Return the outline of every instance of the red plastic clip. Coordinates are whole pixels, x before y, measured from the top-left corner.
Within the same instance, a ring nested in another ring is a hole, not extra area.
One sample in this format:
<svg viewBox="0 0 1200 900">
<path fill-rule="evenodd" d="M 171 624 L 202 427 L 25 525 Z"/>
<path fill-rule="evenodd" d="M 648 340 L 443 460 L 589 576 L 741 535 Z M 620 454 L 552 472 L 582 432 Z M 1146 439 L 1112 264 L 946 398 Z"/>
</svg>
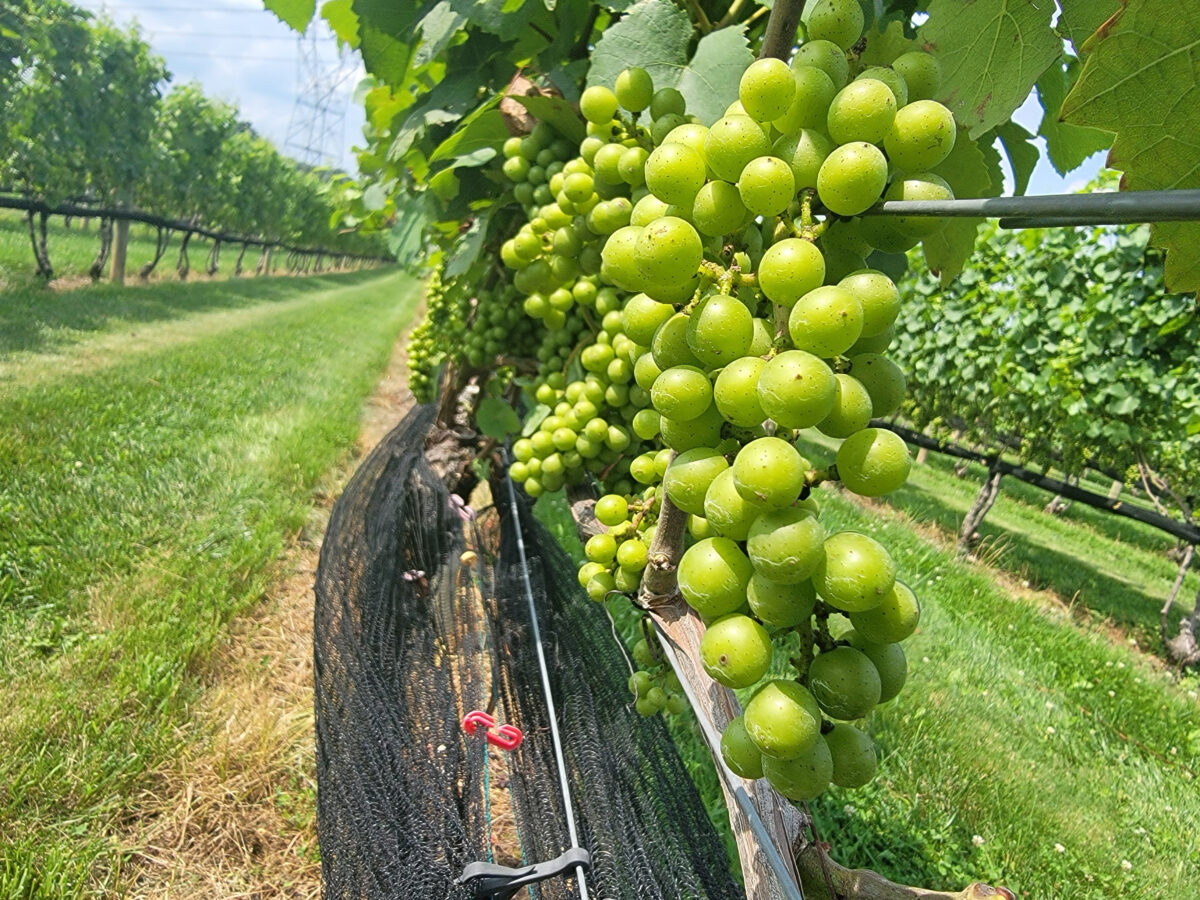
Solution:
<svg viewBox="0 0 1200 900">
<path fill-rule="evenodd" d="M 514 726 L 506 724 L 498 725 L 493 717 L 483 711 L 475 710 L 465 715 L 462 725 L 468 735 L 474 735 L 479 726 L 483 726 L 486 731 L 486 738 L 488 743 L 507 751 L 517 748 L 523 740 L 523 733 Z"/>
</svg>

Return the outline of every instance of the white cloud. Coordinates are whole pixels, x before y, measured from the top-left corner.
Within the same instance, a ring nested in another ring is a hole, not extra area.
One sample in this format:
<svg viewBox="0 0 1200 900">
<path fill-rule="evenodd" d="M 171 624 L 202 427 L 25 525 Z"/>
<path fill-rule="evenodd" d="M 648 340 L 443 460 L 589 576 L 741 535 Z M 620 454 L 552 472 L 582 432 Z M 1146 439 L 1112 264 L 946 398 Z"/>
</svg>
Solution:
<svg viewBox="0 0 1200 900">
<path fill-rule="evenodd" d="M 208 7 L 178 0 L 75 0 L 94 12 L 105 13 L 119 24 L 137 23 L 151 49 L 165 60 L 174 83 L 197 81 L 207 94 L 237 105 L 244 120 L 283 151 L 300 86 L 298 76 L 299 47 L 297 34 L 262 7 L 261 0 L 219 0 Z M 363 111 L 352 104 L 350 94 L 358 77 L 351 77 L 341 95 L 346 122 L 336 153 L 339 166 L 357 171 L 351 147 L 362 131 Z M 330 39 L 317 42 L 321 59 L 330 66 L 336 65 L 336 43 Z M 355 58 L 353 62 L 361 72 L 361 62 Z"/>
</svg>

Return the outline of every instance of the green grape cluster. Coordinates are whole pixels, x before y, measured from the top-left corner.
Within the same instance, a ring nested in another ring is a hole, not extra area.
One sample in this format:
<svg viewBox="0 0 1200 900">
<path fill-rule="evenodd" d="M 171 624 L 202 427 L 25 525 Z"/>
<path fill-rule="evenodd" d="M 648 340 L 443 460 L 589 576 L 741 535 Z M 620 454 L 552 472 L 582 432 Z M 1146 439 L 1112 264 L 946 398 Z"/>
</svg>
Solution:
<svg viewBox="0 0 1200 900">
<path fill-rule="evenodd" d="M 637 668 L 628 679 L 628 686 L 634 698 L 635 708 L 640 715 L 647 717 L 660 713 L 667 715 L 678 715 L 688 710 L 688 702 L 682 691 L 680 680 L 661 654 L 656 653 L 648 638 L 641 638 L 633 646 L 632 655 Z"/>
<path fill-rule="evenodd" d="M 521 313 L 518 291 L 510 284 L 500 281 L 491 288 L 472 290 L 467 282 L 454 279 L 446 282 L 442 268 L 438 268 L 430 275 L 425 294 L 426 312 L 421 323 L 413 330 L 408 346 L 410 388 L 418 402 L 431 402 L 436 389 L 436 371 L 448 361 L 467 368 L 497 367 L 501 380 L 506 383 L 515 373 L 514 364 L 534 356 L 543 340 L 540 328 Z"/>
<path fill-rule="evenodd" d="M 595 601 L 638 591 L 665 501 L 688 516 L 688 539 L 677 569 L 679 592 L 706 623 L 700 659 L 709 676 L 727 687 L 753 690 L 743 713 L 724 733 L 723 756 L 744 777 L 763 777 L 793 801 L 810 800 L 831 785 L 860 787 L 875 773 L 875 748 L 860 721 L 899 692 L 907 674 L 901 642 L 917 628 L 920 606 L 885 547 L 869 535 L 826 528 L 815 489 L 825 481 L 874 498 L 901 487 L 910 472 L 909 450 L 895 433 L 869 424 L 898 410 L 906 390 L 904 374 L 886 355 L 902 300 L 893 280 L 866 260 L 906 249 L 941 227 L 937 220 L 859 216 L 880 199 L 928 199 L 954 196 L 937 171 L 953 148 L 958 132 L 951 112 L 933 99 L 941 76 L 935 59 L 922 51 L 904 52 L 887 66 L 862 67 L 847 51 L 861 40 L 862 14 L 856 0 L 819 0 L 812 11 L 806 40 L 790 64 L 770 58 L 754 62 L 741 76 L 738 100 L 710 127 L 688 115 L 683 95 L 636 68 L 620 73 L 613 88 L 590 86 L 579 100 L 588 133 L 570 159 L 548 129 L 507 142 L 504 169 L 519 189 L 538 166 L 537 185 L 518 196 L 527 218 L 500 250 L 525 315 L 545 327 L 537 377 L 529 389 L 538 405 L 513 448 L 512 476 L 533 496 L 591 479 L 604 491 L 595 515 L 606 531 L 588 539 L 578 581 Z M 644 670 L 630 680 L 640 712 L 669 711 L 670 692 Z M 801 453 L 801 431 L 812 428 L 840 442 L 833 465 L 817 467 Z"/>
</svg>

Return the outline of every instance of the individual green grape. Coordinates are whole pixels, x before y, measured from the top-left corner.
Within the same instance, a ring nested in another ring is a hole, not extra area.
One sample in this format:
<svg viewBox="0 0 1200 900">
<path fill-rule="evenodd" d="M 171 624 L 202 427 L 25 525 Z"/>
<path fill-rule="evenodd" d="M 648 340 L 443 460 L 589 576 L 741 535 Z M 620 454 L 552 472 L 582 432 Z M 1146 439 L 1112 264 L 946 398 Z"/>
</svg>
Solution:
<svg viewBox="0 0 1200 900">
<path fill-rule="evenodd" d="M 640 666 L 648 668 L 657 665 L 659 658 L 657 652 L 645 638 L 640 638 L 634 645 L 632 649 L 632 655 L 635 663 Z"/>
<path fill-rule="evenodd" d="M 634 416 L 631 423 L 634 433 L 642 440 L 652 440 L 661 432 L 661 415 L 653 409 L 640 409 Z"/>
<path fill-rule="evenodd" d="M 783 160 L 772 156 L 762 156 L 749 161 L 741 172 L 737 185 L 742 202 L 747 210 L 756 215 L 767 217 L 776 215 L 784 211 L 795 197 L 795 179 L 789 164 Z"/>
<path fill-rule="evenodd" d="M 604 572 L 590 579 L 585 590 L 592 601 L 601 603 L 611 591 L 616 590 L 615 580 L 608 572 Z M 536 487 L 536 491 L 530 491 L 530 485 L 526 482 L 525 489 L 533 497 L 539 496 L 544 491 L 539 483 Z"/>
<path fill-rule="evenodd" d="M 896 327 L 894 323 L 893 325 L 880 334 L 868 337 L 864 334 L 846 354 L 851 357 L 864 354 L 883 354 L 888 348 L 896 336 Z"/>
<path fill-rule="evenodd" d="M 645 183 L 652 193 L 666 204 L 691 205 L 698 192 L 705 184 L 705 161 L 702 155 L 686 144 L 680 143 L 666 143 L 654 149 L 645 162 Z"/>
<path fill-rule="evenodd" d="M 683 313 L 676 313 L 661 325 L 651 341 L 651 350 L 655 363 L 663 370 L 680 365 L 700 367 L 701 363 L 693 354 L 687 342 L 687 332 L 688 316 Z"/>
<path fill-rule="evenodd" d="M 796 85 L 792 72 L 786 63 L 778 59 L 764 58 L 754 62 L 743 72 L 739 86 L 739 99 L 746 114 L 760 123 L 772 122 L 786 113 L 795 95 Z"/>
<path fill-rule="evenodd" d="M 648 346 L 652 341 L 655 333 L 661 325 L 673 316 L 675 311 L 671 305 L 657 302 L 643 293 L 632 295 L 626 303 L 622 313 L 622 327 L 625 333 L 638 344 Z"/>
<path fill-rule="evenodd" d="M 824 713 L 835 719 L 852 720 L 866 716 L 880 700 L 881 686 L 878 672 L 873 663 L 861 652 L 850 647 L 841 646 L 821 653 L 809 664 L 808 683 L 810 691 Z"/>
<path fill-rule="evenodd" d="M 704 517 L 693 515 L 688 515 L 688 532 L 694 540 L 703 540 L 711 537 L 718 536 L 716 532 Z"/>
<path fill-rule="evenodd" d="M 825 739 L 819 735 L 803 754 L 792 759 L 782 760 L 764 756 L 764 776 L 772 787 L 785 797 L 796 802 L 802 802 L 814 799 L 826 790 L 831 782 L 833 771 L 832 758 Z"/>
<path fill-rule="evenodd" d="M 911 51 L 897 57 L 890 66 L 903 77 L 908 88 L 910 102 L 935 98 L 940 88 L 941 76 L 940 64 L 933 55 L 920 51 Z"/>
<path fill-rule="evenodd" d="M 791 61 L 791 66 L 797 70 L 804 66 L 811 66 L 823 70 L 827 75 L 837 90 L 846 85 L 849 77 L 849 63 L 843 50 L 835 44 L 826 40 L 810 40 L 801 45 Z"/>
<path fill-rule="evenodd" d="M 660 89 L 654 93 L 649 108 L 652 119 L 657 121 L 668 115 L 684 115 L 686 111 L 686 102 L 682 94 L 676 88 L 668 87 Z"/>
<path fill-rule="evenodd" d="M 882 334 L 892 328 L 900 309 L 900 296 L 895 284 L 885 273 L 874 270 L 864 269 L 852 273 L 839 281 L 839 286 L 847 290 L 857 298 L 862 306 L 863 316 L 862 335 L 868 337 Z"/>
<path fill-rule="evenodd" d="M 644 169 L 649 154 L 643 147 L 630 147 L 625 150 L 619 159 L 618 171 L 622 180 L 627 184 L 637 187 L 645 183 L 645 176 Z"/>
<path fill-rule="evenodd" d="M 624 226 L 611 234 L 603 247 L 601 277 L 606 281 L 628 291 L 640 291 L 645 280 L 635 260 L 635 250 L 644 229 L 636 226 Z"/>
<path fill-rule="evenodd" d="M 709 128 L 704 143 L 704 157 L 709 167 L 722 181 L 737 182 L 747 162 L 770 153 L 770 143 L 762 127 L 749 116 L 733 115 L 721 118 Z"/>
<path fill-rule="evenodd" d="M 643 229 L 636 242 L 634 256 L 636 264 L 643 277 L 653 282 L 683 281 L 694 276 L 703 258 L 703 246 L 699 235 L 691 224 L 678 217 L 668 216 L 651 223 Z"/>
<path fill-rule="evenodd" d="M 902 178 L 898 178 L 890 185 L 885 194 L 885 200 L 904 201 L 941 201 L 954 199 L 954 194 L 948 183 L 936 174 L 926 172 L 908 175 Z M 892 218 L 892 226 L 902 234 L 923 238 L 940 231 L 946 224 L 946 220 L 939 216 L 920 216 L 911 215 Z"/>
<path fill-rule="evenodd" d="M 810 12 L 807 24 L 808 36 L 813 40 L 827 40 L 844 50 L 848 50 L 858 41 L 862 34 L 864 23 L 863 11 L 857 0 L 818 0 Z"/>
<path fill-rule="evenodd" d="M 822 164 L 834 148 L 834 144 L 822 133 L 812 128 L 803 128 L 792 132 L 786 133 L 777 140 L 773 148 L 775 154 L 789 164 L 793 174 L 794 183 L 796 191 L 816 187 L 818 174 Z"/>
<path fill-rule="evenodd" d="M 754 329 L 754 335 L 748 355 L 762 357 L 768 354 L 772 350 L 774 336 L 772 326 L 766 319 L 756 316 L 753 321 Z"/>
<path fill-rule="evenodd" d="M 750 561 L 734 541 L 723 537 L 714 537 L 697 542 L 687 549 L 681 557 L 677 573 L 679 589 L 686 602 L 701 615 L 710 618 L 734 612 L 745 602 L 745 590 L 753 571 Z"/>
<path fill-rule="evenodd" d="M 704 158 L 704 149 L 709 129 L 705 126 L 697 122 L 691 122 L 678 126 L 669 133 L 661 144 L 685 144 Z"/>
<path fill-rule="evenodd" d="M 881 689 L 880 703 L 887 702 L 899 694 L 907 678 L 907 661 L 901 645 L 897 643 L 881 644 L 867 642 L 856 631 L 851 631 L 845 637 L 851 645 L 860 651 L 873 663 L 880 677 Z"/>
<path fill-rule="evenodd" d="M 793 584 L 782 584 L 771 580 L 756 572 L 747 588 L 747 600 L 754 615 L 767 626 L 779 628 L 790 628 L 808 621 L 813 613 L 817 597 L 810 580 L 806 580 Z"/>
<path fill-rule="evenodd" d="M 780 584 L 795 585 L 807 580 L 824 557 L 825 533 L 816 516 L 809 510 L 799 507 L 764 511 L 750 526 L 747 541 L 747 553 L 757 574 Z"/>
<path fill-rule="evenodd" d="M 850 372 L 866 389 L 870 395 L 873 409 L 873 416 L 877 418 L 886 418 L 898 410 L 906 392 L 906 381 L 903 371 L 892 361 L 878 354 L 864 353 L 850 358 Z"/>
<path fill-rule="evenodd" d="M 698 447 L 681 453 L 672 461 L 664 477 L 663 488 L 667 496 L 676 507 L 692 515 L 706 516 L 705 497 L 713 481 L 730 467 L 725 458 L 714 449 L 706 447 Z"/>
<path fill-rule="evenodd" d="M 866 785 L 874 776 L 877 769 L 877 758 L 874 744 L 868 735 L 852 725 L 845 723 L 837 723 L 823 736 L 830 751 L 832 763 L 831 783 L 844 788 L 856 788 Z"/>
<path fill-rule="evenodd" d="M 640 573 L 646 566 L 648 562 L 648 549 L 646 544 L 636 539 L 630 539 L 621 543 L 617 549 L 616 560 L 621 569 L 633 573 Z M 633 587 L 637 588 L 637 581 Z"/>
<path fill-rule="evenodd" d="M 820 738 L 820 709 L 810 692 L 796 681 L 772 680 L 760 687 L 746 704 L 743 714 L 744 726 L 750 739 L 768 759 L 763 762 L 768 765 L 772 760 L 796 759 L 810 749 Z"/>
<path fill-rule="evenodd" d="M 837 532 L 826 539 L 823 558 L 818 564 L 812 578 L 818 594 L 831 606 L 844 612 L 858 612 L 878 606 L 893 588 L 896 574 L 894 561 L 883 546 L 868 536 L 855 532 Z"/>
<path fill-rule="evenodd" d="M 887 162 L 882 152 L 872 144 L 864 142 L 851 142 L 838 147 L 826 158 L 818 173 L 817 190 L 822 203 L 834 213 L 844 216 L 854 216 L 866 210 L 878 200 L 887 183 Z"/>
<path fill-rule="evenodd" d="M 595 171 L 594 180 L 612 185 L 622 184 L 622 180 L 619 167 L 621 158 L 626 149 L 621 143 L 607 143 L 596 152 L 593 164 Z"/>
<path fill-rule="evenodd" d="M 731 614 L 717 619 L 708 626 L 699 644 L 700 660 L 707 674 L 717 682 L 729 688 L 742 688 L 752 686 L 765 675 L 769 667 L 773 650 L 770 637 L 764 627 L 746 615 Z M 874 672 L 873 666 L 867 660 L 867 665 Z"/>
<path fill-rule="evenodd" d="M 874 79 L 861 79 L 850 83 L 835 95 L 828 112 L 826 121 L 828 134 L 838 144 L 847 144 L 855 142 L 882 143 L 893 123 L 897 109 L 895 96 L 886 84 Z"/>
<path fill-rule="evenodd" d="M 779 354 L 767 362 L 760 375 L 757 390 L 759 402 L 766 415 L 784 428 L 806 428 L 815 425 L 826 417 L 832 409 L 836 398 L 836 380 L 828 365 L 819 358 L 805 351 L 791 350 Z"/>
<path fill-rule="evenodd" d="M 911 589 L 900 581 L 896 581 L 893 589 L 878 606 L 868 610 L 850 613 L 849 618 L 855 629 L 866 641 L 880 644 L 899 643 L 913 634 L 919 622 L 920 608 L 917 598 Z"/>
<path fill-rule="evenodd" d="M 721 743 L 721 752 L 724 762 L 734 773 L 743 778 L 754 779 L 763 777 L 763 755 L 750 738 L 746 730 L 743 716 L 739 716 L 729 721 L 722 734 Z"/>
<path fill-rule="evenodd" d="M 718 293 L 711 293 L 699 302 L 688 317 L 686 336 L 689 348 L 703 365 L 711 369 L 726 365 L 744 356 L 748 351 L 753 338 L 753 325 L 751 313 L 741 301 L 729 295 Z"/>
<path fill-rule="evenodd" d="M 674 366 L 663 371 L 655 381 L 650 393 L 654 408 L 665 417 L 680 421 L 686 421 L 699 417 L 712 403 L 711 384 L 701 369 L 690 366 Z"/>
<path fill-rule="evenodd" d="M 744 427 L 757 427 L 766 417 L 757 398 L 757 382 L 766 361 L 756 356 L 744 356 L 725 366 L 715 380 L 713 390 L 714 403 L 724 419 L 732 424 Z"/>
<path fill-rule="evenodd" d="M 669 113 L 653 120 L 650 131 L 652 141 L 656 146 L 665 143 L 669 134 L 679 127 L 688 123 L 688 119 L 682 114 Z"/>
<path fill-rule="evenodd" d="M 657 364 L 652 353 L 644 353 L 636 359 L 634 366 L 634 378 L 636 385 L 646 391 L 651 389 L 655 380 L 662 370 Z"/>
<path fill-rule="evenodd" d="M 836 460 L 839 478 L 848 489 L 862 496 L 878 497 L 898 489 L 907 480 L 911 467 L 911 458 L 905 441 L 893 432 L 878 428 L 865 428 L 846 439 L 838 450 Z"/>
<path fill-rule="evenodd" d="M 758 269 L 759 286 L 762 291 L 773 303 L 784 306 L 791 306 L 802 296 L 820 286 L 825 278 L 825 262 L 821 253 L 812 242 L 797 238 L 786 238 L 775 243 L 764 253 Z"/>
<path fill-rule="evenodd" d="M 651 193 L 648 193 L 634 204 L 630 218 L 630 225 L 645 226 L 657 219 L 669 214 L 671 206 Z"/>
<path fill-rule="evenodd" d="M 630 464 L 630 474 L 638 484 L 650 484 L 658 480 L 653 454 L 641 454 L 633 459 Z"/>
<path fill-rule="evenodd" d="M 597 520 L 609 527 L 614 527 L 625 521 L 628 516 L 628 501 L 620 495 L 608 494 L 600 498 L 595 504 L 594 513 Z"/>
<path fill-rule="evenodd" d="M 611 534 L 601 533 L 591 536 L 585 546 L 585 554 L 590 561 L 603 564 L 611 563 L 615 556 L 617 549 L 616 541 Z"/>
<path fill-rule="evenodd" d="M 732 467 L 736 489 L 745 499 L 769 509 L 777 509 L 789 506 L 797 499 L 805 484 L 808 463 L 790 443 L 774 436 L 755 439 L 746 444 L 738 451 Z"/>
<path fill-rule="evenodd" d="M 631 112 L 640 112 L 650 106 L 654 93 L 654 88 L 651 76 L 645 69 L 638 67 L 631 67 L 622 71 L 617 77 L 615 87 L 615 96 L 622 107 Z"/>
<path fill-rule="evenodd" d="M 830 285 L 819 287 L 802 296 L 791 309 L 788 322 L 789 333 L 796 348 L 823 358 L 833 358 L 846 352 L 861 335 L 863 314 L 861 302 L 850 292 L 842 287 Z"/>
<path fill-rule="evenodd" d="M 726 468 L 714 477 L 708 487 L 703 502 L 703 515 L 716 533 L 734 540 L 744 541 L 749 533 L 750 525 L 762 510 L 760 505 L 746 499 L 738 492 L 731 468 Z"/>
<path fill-rule="evenodd" d="M 667 447 L 680 453 L 697 447 L 710 447 L 719 443 L 724 420 L 714 405 L 710 405 L 699 417 L 683 421 L 662 416 L 660 423 L 662 441 Z"/>
<path fill-rule="evenodd" d="M 898 169 L 909 172 L 928 171 L 942 162 L 952 150 L 956 139 L 956 127 L 952 112 L 940 103 L 932 100 L 919 100 L 900 107 L 884 140 L 884 148 L 892 164 Z"/>
<path fill-rule="evenodd" d="M 873 79 L 882 82 L 887 85 L 892 92 L 897 108 L 903 107 L 908 101 L 908 88 L 902 76 L 891 68 L 880 66 L 871 66 L 864 69 L 856 76 L 854 80 L 867 79 Z"/>
<path fill-rule="evenodd" d="M 696 194 L 692 207 L 692 219 L 697 229 L 705 236 L 716 237 L 734 232 L 742 228 L 748 217 L 748 212 L 743 202 L 738 188 L 724 181 L 712 181 L 703 185 Z"/>
<path fill-rule="evenodd" d="M 867 427 L 872 415 L 872 407 L 870 395 L 858 380 L 851 375 L 839 373 L 835 377 L 837 381 L 837 394 L 833 409 L 828 416 L 815 426 L 823 433 L 833 438 L 847 438 Z"/>
<path fill-rule="evenodd" d="M 800 65 L 793 69 L 795 88 L 792 101 L 785 113 L 774 121 L 775 128 L 785 136 L 803 129 L 817 129 L 824 130 L 829 106 L 838 89 L 831 77 L 824 69 L 813 65 Z"/>
</svg>

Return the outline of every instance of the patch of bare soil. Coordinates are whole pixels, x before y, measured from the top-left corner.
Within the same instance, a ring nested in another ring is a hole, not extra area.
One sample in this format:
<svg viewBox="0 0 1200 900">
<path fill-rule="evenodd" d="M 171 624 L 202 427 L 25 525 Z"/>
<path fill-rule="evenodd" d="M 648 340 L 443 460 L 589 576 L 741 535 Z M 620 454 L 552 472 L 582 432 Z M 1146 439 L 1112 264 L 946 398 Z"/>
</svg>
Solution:
<svg viewBox="0 0 1200 900">
<path fill-rule="evenodd" d="M 155 788 L 138 799 L 139 816 L 125 840 L 129 861 L 125 875 L 129 897 L 219 900 L 285 898 L 303 900 L 320 896 L 320 869 L 316 834 L 312 656 L 313 586 L 321 536 L 333 502 L 354 465 L 332 474 L 312 518 L 285 567 L 289 574 L 252 614 L 231 623 L 228 641 L 207 664 L 208 684 L 194 710 L 191 731 L 207 737 L 187 745 L 179 757 L 157 774 Z M 387 370 L 365 407 L 358 460 L 405 415 L 414 402 L 407 386 L 406 332 L 399 340 Z"/>
</svg>

